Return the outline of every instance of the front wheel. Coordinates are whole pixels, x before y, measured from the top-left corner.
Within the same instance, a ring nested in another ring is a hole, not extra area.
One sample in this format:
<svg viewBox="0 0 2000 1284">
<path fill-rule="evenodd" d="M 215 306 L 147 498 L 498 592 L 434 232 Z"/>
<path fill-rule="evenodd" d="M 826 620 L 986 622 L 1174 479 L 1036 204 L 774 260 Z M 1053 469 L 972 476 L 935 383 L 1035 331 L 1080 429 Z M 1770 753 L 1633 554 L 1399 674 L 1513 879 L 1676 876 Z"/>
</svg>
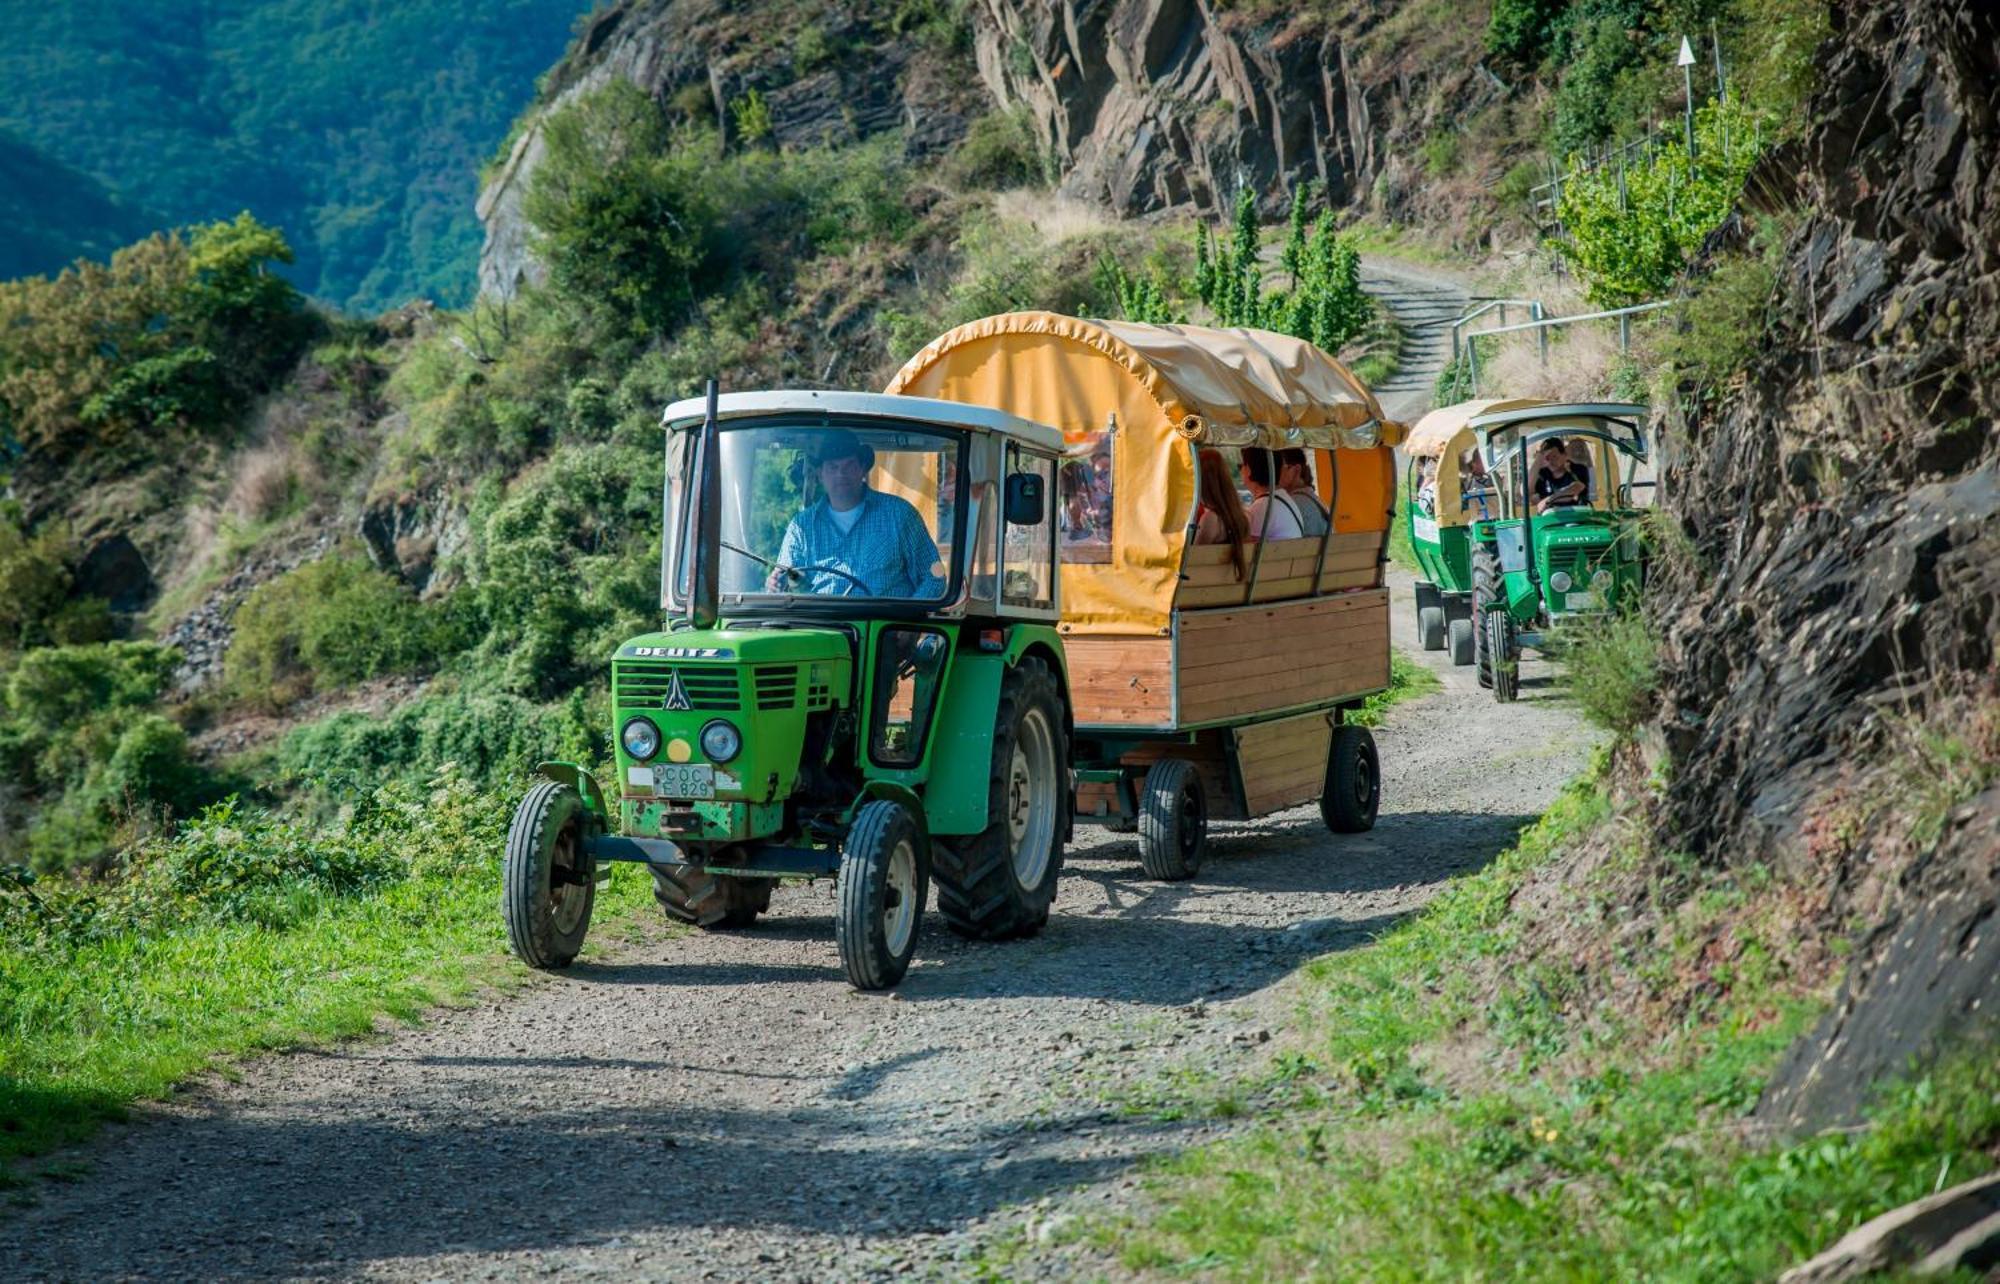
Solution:
<svg viewBox="0 0 2000 1284">
<path fill-rule="evenodd" d="M 928 844 L 914 816 L 899 802 L 879 798 L 862 806 L 847 836 L 837 877 L 836 941 L 843 968 L 851 985 L 860 990 L 879 990 L 893 987 L 903 978 L 913 957 L 928 886 Z"/>
<path fill-rule="evenodd" d="M 1448 647 L 1452 663 L 1456 666 L 1470 665 L 1474 659 L 1474 643 L 1472 622 L 1468 618 L 1451 619 L 1448 629 Z"/>
<path fill-rule="evenodd" d="M 520 804 L 511 823 L 503 858 L 503 914 L 512 951 L 527 966 L 545 970 L 566 967 L 575 959 L 585 938 L 594 902 L 595 865 L 584 852 L 585 813 L 581 796 L 571 786 L 544 780 L 534 786 Z"/>
<path fill-rule="evenodd" d="M 1159 760 L 1149 769 L 1141 788 L 1141 806 L 1138 827 L 1142 868 L 1148 877 L 1167 882 L 1192 878 L 1199 870 L 1206 844 L 1206 801 L 1201 779 L 1193 764 L 1183 759 L 1170 758 Z"/>
<path fill-rule="evenodd" d="M 1381 791 L 1378 754 L 1370 732 L 1362 727 L 1342 726 L 1333 731 L 1320 802 L 1323 822 L 1331 832 L 1338 834 L 1360 833 L 1372 829 L 1379 809 Z"/>
</svg>

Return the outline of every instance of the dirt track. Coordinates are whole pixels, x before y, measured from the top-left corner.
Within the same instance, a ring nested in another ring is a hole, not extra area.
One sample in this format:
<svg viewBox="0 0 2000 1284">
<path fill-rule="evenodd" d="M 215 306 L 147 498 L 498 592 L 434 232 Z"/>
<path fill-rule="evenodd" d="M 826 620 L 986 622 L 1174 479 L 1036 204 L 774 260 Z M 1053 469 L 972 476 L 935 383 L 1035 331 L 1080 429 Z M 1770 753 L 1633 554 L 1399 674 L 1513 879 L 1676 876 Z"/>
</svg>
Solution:
<svg viewBox="0 0 2000 1284">
<path fill-rule="evenodd" d="M 960 1274 L 959 1258 L 988 1231 L 1123 1197 L 1137 1158 L 1200 1139 L 1201 1127 L 1132 1121 L 1117 1109 L 1127 1086 L 1182 1066 L 1218 1068 L 1255 1056 L 1272 1011 L 1270 988 L 1309 956 L 1362 944 L 1420 906 L 1448 878 L 1490 861 L 1584 760 L 1587 740 L 1538 661 L 1525 664 L 1523 702 L 1503 709 L 1463 671 L 1427 654 L 1446 682 L 1442 693 L 1396 710 L 1378 736 L 1385 773 L 1385 810 L 1372 834 L 1336 840 L 1309 807 L 1219 832 L 1200 878 L 1174 886 L 1142 881 L 1132 839 L 1081 829 L 1049 929 L 1028 943 L 969 946 L 928 922 L 916 966 L 895 996 L 853 994 L 838 973 L 827 884 L 782 889 L 757 929 L 704 936 L 653 929 L 644 940 L 511 998 L 453 1013 L 380 1042 L 270 1057 L 78 1152 L 88 1174 L 69 1185 L 43 1184 L 36 1206 L 0 1220 L 8 1279 L 225 1278 L 512 1279 L 553 1275 L 645 1279 L 819 1279 Z M 1400 647 L 1415 655 L 1405 579 L 1393 614 Z"/>
<path fill-rule="evenodd" d="M 37 1205 L 0 1221 L 9 1278 L 499 1278 L 596 1273 L 621 1278 L 818 1279 L 886 1273 L 905 1263 L 944 1274 L 979 1226 L 1033 1215 L 1029 1203 L 1082 1184 L 1119 1183 L 1138 1156 L 1193 1140 L 1192 1132 L 1118 1117 L 1119 1083 L 1181 1064 L 1212 1065 L 1255 1054 L 1263 991 L 1309 956 L 1362 943 L 1423 903 L 1445 878 L 1490 860 L 1578 765 L 1584 752 L 1572 715 L 1530 661 L 1522 704 L 1502 710 L 1461 671 L 1447 671 L 1445 692 L 1397 710 L 1379 736 L 1386 777 L 1384 815 L 1371 835 L 1333 839 L 1310 807 L 1221 831 L 1201 877 L 1180 886 L 1142 882 L 1131 839 L 1082 829 L 1049 930 L 1028 943 L 969 946 L 928 922 L 917 963 L 897 996 L 856 996 L 838 974 L 827 884 L 781 890 L 768 921 L 745 933 L 651 937 L 530 991 L 373 1043 L 271 1057 L 79 1152 L 90 1172 L 71 1185 L 43 1184 Z"/>
</svg>

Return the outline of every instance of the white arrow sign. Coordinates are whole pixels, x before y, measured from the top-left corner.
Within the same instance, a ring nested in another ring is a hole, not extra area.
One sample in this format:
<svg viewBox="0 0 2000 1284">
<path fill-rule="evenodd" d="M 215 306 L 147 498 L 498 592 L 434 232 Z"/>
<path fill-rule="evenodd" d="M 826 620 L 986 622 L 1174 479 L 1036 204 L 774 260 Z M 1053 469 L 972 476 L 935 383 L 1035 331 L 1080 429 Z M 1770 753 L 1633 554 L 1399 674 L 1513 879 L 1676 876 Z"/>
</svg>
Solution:
<svg viewBox="0 0 2000 1284">
<path fill-rule="evenodd" d="M 1695 62 L 1695 56 L 1688 38 L 1683 35 L 1677 65 L 1685 67 L 1690 66 Z"/>
</svg>

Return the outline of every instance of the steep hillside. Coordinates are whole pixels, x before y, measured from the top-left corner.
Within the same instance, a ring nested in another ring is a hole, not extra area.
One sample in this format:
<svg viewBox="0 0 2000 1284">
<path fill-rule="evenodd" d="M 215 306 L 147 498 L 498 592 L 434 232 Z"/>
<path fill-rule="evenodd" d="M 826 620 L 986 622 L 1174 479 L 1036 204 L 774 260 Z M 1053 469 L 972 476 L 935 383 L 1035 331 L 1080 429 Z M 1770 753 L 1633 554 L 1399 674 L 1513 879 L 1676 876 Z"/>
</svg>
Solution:
<svg viewBox="0 0 2000 1284">
<path fill-rule="evenodd" d="M 245 209 L 287 233 L 299 257 L 291 276 L 307 293 L 356 312 L 380 311 L 424 295 L 454 306 L 470 299 L 479 232 L 471 208 L 477 170 L 532 92 L 533 78 L 559 55 L 585 0 L 508 0 L 501 4 L 446 0 L 383 6 L 347 0 L 302 4 L 231 0 L 184 10 L 92 0 L 86 3 L 16 7 L 0 54 L 0 78 L 10 89 L 0 107 L 0 127 L 102 184 L 120 200 L 159 217 L 138 231 L 232 216 Z M 54 247 L 2 276 L 54 272 L 69 260 Z"/>
<path fill-rule="evenodd" d="M 17 139 L 0 132 L 0 224 L 9 230 L 4 243 L 0 243 L 0 280 L 39 273 L 81 257 L 104 259 L 115 249 L 141 236 L 153 225 L 149 216 L 118 203 L 98 182 L 58 162 Z"/>
<path fill-rule="evenodd" d="M 1751 180 L 1760 205 L 1793 227 L 1769 269 L 1770 295 L 1731 311 L 1729 280 L 1760 270 L 1741 223 L 1717 241 L 1689 323 L 1717 343 L 1733 328 L 1757 336 L 1740 375 L 1719 387 L 1682 384 L 1671 431 L 1671 513 L 1686 548 L 1656 610 L 1665 644 L 1657 755 L 1667 778 L 1659 816 L 1666 841 L 1715 867 L 1767 866 L 1821 886 L 1825 932 L 1859 931 L 1841 1000 L 1775 1079 L 1761 1110 L 1790 1125 L 1848 1120 L 1873 1080 L 2000 1008 L 2000 740 L 2000 434 L 2000 172 L 2000 121 L 1990 91 L 2000 80 L 2000 22 L 1983 5 L 1937 2 L 1895 10 L 1842 6 L 1803 149 L 1774 154 Z"/>
</svg>

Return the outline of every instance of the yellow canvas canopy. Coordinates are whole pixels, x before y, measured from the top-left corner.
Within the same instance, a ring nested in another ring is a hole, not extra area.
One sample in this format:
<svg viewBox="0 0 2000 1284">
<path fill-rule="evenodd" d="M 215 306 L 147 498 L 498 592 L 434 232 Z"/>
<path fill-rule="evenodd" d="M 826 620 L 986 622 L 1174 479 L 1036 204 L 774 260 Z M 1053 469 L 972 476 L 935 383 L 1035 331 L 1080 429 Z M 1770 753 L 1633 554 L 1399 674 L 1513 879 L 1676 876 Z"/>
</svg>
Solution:
<svg viewBox="0 0 2000 1284">
<path fill-rule="evenodd" d="M 1411 427 L 1402 444 L 1403 452 L 1412 460 L 1432 459 L 1438 461 L 1435 484 L 1435 520 L 1439 526 L 1464 526 L 1487 510 L 1463 501 L 1461 462 L 1477 445 L 1468 421 L 1485 413 L 1549 404 L 1539 399 L 1488 398 L 1471 400 L 1431 410 Z M 1416 498 L 1416 468 L 1412 465 L 1411 497 Z"/>
<path fill-rule="evenodd" d="M 1392 446 L 1402 438 L 1402 426 L 1384 419 L 1377 399 L 1344 366 L 1308 342 L 1267 331 L 1086 320 L 1044 312 L 1001 314 L 963 325 L 933 340 L 898 372 L 885 391 L 995 407 L 1060 429 L 1078 459 L 1102 457 L 1110 472 L 1107 543 L 1100 558 L 1063 561 L 1064 628 L 1077 633 L 1166 633 L 1196 501 L 1196 450 L 1204 446 L 1304 448 L 1328 452 L 1318 480 L 1337 534 L 1387 530 L 1393 487 Z M 1066 476 L 1062 503 L 1072 497 Z"/>
</svg>

